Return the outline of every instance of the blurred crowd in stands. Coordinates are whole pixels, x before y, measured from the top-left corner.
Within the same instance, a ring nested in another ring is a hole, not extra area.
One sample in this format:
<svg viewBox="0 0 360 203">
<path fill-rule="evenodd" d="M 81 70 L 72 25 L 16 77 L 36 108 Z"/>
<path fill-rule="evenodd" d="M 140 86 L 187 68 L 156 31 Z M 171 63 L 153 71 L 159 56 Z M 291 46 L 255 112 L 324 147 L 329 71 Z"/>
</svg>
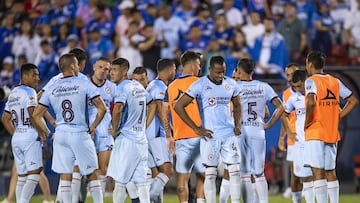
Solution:
<svg viewBox="0 0 360 203">
<path fill-rule="evenodd" d="M 42 85 L 59 72 L 57 65 L 58 57 L 75 47 L 81 47 L 88 53 L 89 61 L 87 70 L 89 75 L 93 63 L 100 57 L 114 58 L 123 57 L 129 59 L 130 67 L 129 74 L 136 66 L 145 66 L 149 71 L 150 80 L 156 76 L 156 63 L 159 58 L 179 59 L 180 54 L 187 49 L 203 53 L 204 63 L 202 74 L 207 74 L 206 63 L 211 56 L 218 55 L 225 56 L 227 63 L 227 75 L 231 75 L 239 58 L 250 57 L 257 62 L 256 72 L 259 77 L 282 77 L 286 64 L 290 62 L 304 64 L 304 58 L 309 50 L 320 50 L 329 57 L 328 62 L 335 65 L 349 65 L 359 63 L 360 51 L 360 0 L 203 0 L 175 0 L 171 1 L 151 0 L 1 0 L 0 5 L 0 86 L 14 87 L 20 80 L 19 67 L 26 62 L 35 63 L 39 68 Z"/>
</svg>

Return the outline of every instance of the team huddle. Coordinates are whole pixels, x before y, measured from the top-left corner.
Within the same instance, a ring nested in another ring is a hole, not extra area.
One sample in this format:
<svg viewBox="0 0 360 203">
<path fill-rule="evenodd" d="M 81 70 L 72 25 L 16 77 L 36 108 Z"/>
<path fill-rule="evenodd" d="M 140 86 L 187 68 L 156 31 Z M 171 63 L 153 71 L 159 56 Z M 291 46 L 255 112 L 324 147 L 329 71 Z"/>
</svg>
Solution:
<svg viewBox="0 0 360 203">
<path fill-rule="evenodd" d="M 139 67 L 129 74 L 129 62 L 124 58 L 118 58 L 111 61 L 100 57 L 93 66 L 94 74 L 89 78 L 81 73 L 85 65 L 84 58 L 70 51 L 59 58 L 60 74 L 54 77 L 37 93 L 39 74 L 37 67 L 31 63 L 21 66 L 21 84 L 13 89 L 8 99 L 2 119 L 5 127 L 12 136 L 12 146 L 18 177 L 16 188 L 16 201 L 23 203 L 29 202 L 39 181 L 42 168 L 42 148 L 50 131 L 45 121 L 54 126 L 52 170 L 60 174 L 57 202 L 76 203 L 83 200 L 80 194 L 81 178 L 86 176 L 88 189 L 95 203 L 102 203 L 107 176 L 114 180 L 113 202 L 124 202 L 128 193 L 133 202 L 149 203 L 163 202 L 163 193 L 165 186 L 173 174 L 173 157 L 177 158 L 175 168 L 178 177 L 177 192 L 180 203 L 189 202 L 189 191 L 188 184 L 192 170 L 196 171 L 196 202 L 216 203 L 216 180 L 219 161 L 223 163 L 225 171 L 220 190 L 220 203 L 226 202 L 230 196 L 232 203 L 240 203 L 241 199 L 247 203 L 268 202 L 268 186 L 264 174 L 266 144 L 265 131 L 281 119 L 283 127 L 279 143 L 280 149 L 284 149 L 284 135 L 288 135 L 288 158 L 293 169 L 292 184 L 293 202 L 300 202 L 303 194 L 307 202 L 329 202 L 338 202 L 339 186 L 335 173 L 336 149 L 340 137 L 338 131 L 339 120 L 346 116 L 358 104 L 358 100 L 341 81 L 323 72 L 325 58 L 320 52 L 311 52 L 306 59 L 306 72 L 293 64 L 286 66 L 286 73 L 290 86 L 286 91 L 283 102 L 268 83 L 253 80 L 255 64 L 251 59 L 240 59 L 234 72 L 234 79 L 225 76 L 226 66 L 224 57 L 214 56 L 210 59 L 209 74 L 199 78 L 201 55 L 188 50 L 181 55 L 182 74 L 175 79 L 176 67 L 174 61 L 169 59 L 160 59 L 157 64 L 158 77 L 148 84 L 145 68 Z M 276 109 L 270 116 L 266 102 L 271 103 Z M 344 107 L 340 108 L 340 97 L 346 100 Z M 48 113 L 51 108 L 55 117 Z"/>
</svg>

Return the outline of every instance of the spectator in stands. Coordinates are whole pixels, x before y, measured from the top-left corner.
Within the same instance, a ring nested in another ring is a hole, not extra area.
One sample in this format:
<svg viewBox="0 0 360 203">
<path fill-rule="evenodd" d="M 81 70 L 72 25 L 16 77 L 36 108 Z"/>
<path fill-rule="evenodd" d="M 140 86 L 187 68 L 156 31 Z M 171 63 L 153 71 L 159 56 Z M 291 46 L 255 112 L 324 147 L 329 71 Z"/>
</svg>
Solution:
<svg viewBox="0 0 360 203">
<path fill-rule="evenodd" d="M 33 19 L 37 18 L 42 14 L 42 10 L 40 8 L 40 0 L 24 0 L 24 11 L 28 16 L 29 18 Z"/>
<path fill-rule="evenodd" d="M 187 37 L 183 40 L 182 41 L 179 46 L 181 53 L 179 53 L 179 56 L 186 51 L 189 50 L 200 53 L 204 53 L 208 46 L 208 41 L 206 38 L 202 37 L 202 33 L 200 27 L 196 25 L 192 25 L 189 30 Z"/>
<path fill-rule="evenodd" d="M 79 46 L 79 39 L 77 35 L 76 34 L 72 34 L 67 37 L 67 46 L 63 48 L 58 51 L 60 57 L 61 56 L 64 54 L 69 53 L 70 50 Z"/>
<path fill-rule="evenodd" d="M 88 45 L 86 50 L 87 54 L 88 52 L 90 65 L 93 66 L 98 58 L 103 57 L 109 58 L 109 60 L 115 59 L 114 58 L 114 47 L 113 43 L 109 39 L 101 37 L 100 29 L 98 27 L 94 26 L 88 30 L 89 37 L 88 41 Z"/>
<path fill-rule="evenodd" d="M 257 64 L 255 71 L 258 77 L 277 77 L 281 75 L 284 76 L 284 67 L 288 64 L 289 60 L 285 43 L 284 39 L 281 34 L 276 31 L 275 28 L 274 20 L 270 18 L 266 18 L 264 21 L 265 29 L 265 33 L 260 37 L 256 39 L 254 49 L 250 52 L 253 59 Z"/>
<path fill-rule="evenodd" d="M 41 40 L 46 40 L 51 43 L 52 47 L 55 48 L 54 45 L 54 37 L 52 31 L 51 25 L 49 23 L 45 23 L 38 26 L 39 28 L 39 33 L 41 37 Z"/>
<path fill-rule="evenodd" d="M 14 14 L 11 12 L 7 12 L 4 17 L 1 23 L 0 30 L 0 61 L 1 61 L 7 56 L 11 55 L 12 44 L 15 37 L 18 31 L 18 30 L 14 25 Z"/>
<path fill-rule="evenodd" d="M 133 20 L 132 15 L 132 9 L 136 8 L 135 7 L 135 5 L 132 0 L 123 0 L 119 6 L 118 7 L 120 11 L 121 9 L 121 15 L 116 19 L 115 30 L 115 31 L 117 35 L 116 39 L 120 39 L 120 36 L 124 34 L 127 30 L 130 22 Z"/>
<path fill-rule="evenodd" d="M 225 58 L 226 54 L 225 51 L 221 50 L 221 46 L 218 40 L 211 40 L 209 43 L 207 52 L 208 53 L 204 54 L 205 61 L 205 65 L 202 69 L 200 74 L 203 75 L 207 75 L 209 74 L 209 70 L 208 67 L 210 67 L 210 61 L 213 56 L 220 56 L 224 58 Z"/>
<path fill-rule="evenodd" d="M 349 46 L 349 56 L 352 57 L 360 57 L 360 25 L 359 21 L 360 17 L 360 0 L 357 0 L 358 4 L 357 5 L 357 9 L 353 9 L 346 17 L 344 25 L 344 34 L 346 41 L 346 42 Z"/>
<path fill-rule="evenodd" d="M 174 16 L 176 16 L 183 20 L 185 23 L 190 24 L 191 20 L 194 15 L 193 3 L 192 0 L 182 0 L 180 6 L 176 8 L 175 13 L 174 11 Z"/>
<path fill-rule="evenodd" d="M 158 13 L 156 7 L 152 4 L 147 4 L 147 5 L 145 10 L 141 10 L 143 18 L 144 18 L 145 24 L 149 24 L 153 25 L 155 21 L 155 19 L 158 17 Z"/>
<path fill-rule="evenodd" d="M 344 27 L 344 23 L 345 19 L 348 14 L 350 10 L 350 8 L 346 2 L 346 0 L 336 0 L 338 1 L 333 0 L 330 4 L 330 15 L 334 20 L 334 32 L 332 37 L 335 44 L 336 45 L 340 45 L 345 44 L 344 34 L 343 33 Z"/>
<path fill-rule="evenodd" d="M 332 43 L 330 34 L 333 29 L 334 24 L 334 20 L 332 18 L 329 13 L 329 4 L 326 2 L 321 2 L 319 3 L 318 4 L 318 11 L 314 13 L 312 18 L 313 26 L 313 33 L 311 41 L 311 46 L 314 51 L 320 51 L 326 55 L 326 56 L 330 56 L 331 52 L 331 47 Z"/>
<path fill-rule="evenodd" d="M 20 27 L 21 24 L 24 19 L 28 18 L 24 11 L 24 2 L 22 1 L 13 1 L 13 5 L 12 5 L 10 10 L 8 11 L 14 13 L 15 17 L 15 27 Z"/>
<path fill-rule="evenodd" d="M 27 58 L 29 63 L 34 63 L 35 58 L 36 54 L 40 51 L 40 46 L 41 38 L 36 34 L 34 34 L 34 30 L 32 27 L 31 20 L 29 19 L 24 19 L 21 24 L 20 33 L 17 34 L 14 39 L 12 46 L 12 54 L 14 54 L 16 63 L 17 63 L 18 57 L 21 54 L 25 54 Z"/>
<path fill-rule="evenodd" d="M 269 2 L 265 0 L 248 0 L 248 7 L 249 13 L 254 12 L 256 12 L 260 14 L 260 16 L 265 17 L 270 17 L 271 15 L 271 11 Z"/>
<path fill-rule="evenodd" d="M 301 62 L 302 53 L 303 53 L 306 47 L 307 42 L 306 35 L 306 29 L 305 25 L 301 20 L 297 18 L 296 11 L 296 4 L 294 3 L 287 3 L 285 6 L 285 19 L 281 20 L 278 26 L 278 30 L 279 32 L 284 38 L 289 56 L 291 61 L 296 62 Z"/>
<path fill-rule="evenodd" d="M 239 60 L 245 58 L 251 58 L 250 54 L 250 50 L 246 43 L 245 37 L 244 33 L 240 30 L 234 32 L 234 36 L 231 42 L 231 48 L 227 53 L 225 58 L 227 67 L 226 70 L 226 75 L 228 76 L 232 76 Z"/>
<path fill-rule="evenodd" d="M 231 27 L 235 29 L 241 29 L 241 28 L 244 23 L 243 15 L 242 14 L 240 10 L 234 7 L 234 0 L 224 0 L 223 3 L 223 11 L 225 14 L 229 27 Z M 221 10 L 217 11 L 220 12 L 221 12 Z"/>
<path fill-rule="evenodd" d="M 178 47 L 180 40 L 180 35 L 186 33 L 188 28 L 184 21 L 183 21 L 179 18 L 175 16 L 172 16 L 171 7 L 165 4 L 160 6 L 158 10 L 159 10 L 160 17 L 156 20 L 154 25 L 154 29 L 158 36 L 158 40 L 161 41 L 166 40 L 168 46 L 166 47 L 162 47 L 161 52 L 161 57 L 164 58 L 174 59 L 176 57 L 175 53 Z"/>
<path fill-rule="evenodd" d="M 53 77 L 54 76 L 59 73 L 58 64 L 57 66 L 58 60 L 58 56 L 54 51 L 51 46 L 50 42 L 46 40 L 42 40 L 40 44 L 41 50 L 37 53 L 34 64 L 38 67 L 39 73 L 39 78 L 41 78 L 40 85 L 40 86 L 45 83 L 48 79 Z"/>
<path fill-rule="evenodd" d="M 246 40 L 247 45 L 251 48 L 253 48 L 255 43 L 256 38 L 257 38 L 263 35 L 265 31 L 265 28 L 261 20 L 259 13 L 255 12 L 251 12 L 250 15 L 250 22 L 244 26 L 243 25 L 242 31 L 244 32 Z"/>
<path fill-rule="evenodd" d="M 207 38 L 207 40 L 210 40 L 214 31 L 214 22 L 210 15 L 210 10 L 208 5 L 203 3 L 201 4 L 199 4 L 195 11 L 195 16 L 190 26 L 195 25 L 199 26 L 202 32 L 203 37 Z"/>
<path fill-rule="evenodd" d="M 58 33 L 60 26 L 65 23 L 69 23 L 71 26 L 75 18 L 76 10 L 75 6 L 71 1 L 67 0 L 57 0 L 56 2 L 55 0 L 52 9 L 48 12 L 46 17 L 46 21 L 51 24 L 53 29 L 53 33 Z"/>
<path fill-rule="evenodd" d="M 67 38 L 71 33 L 71 25 L 69 23 L 65 23 L 60 26 L 59 31 L 55 37 L 54 42 L 55 51 L 57 51 L 57 52 L 62 49 L 66 47 L 67 42 Z"/>
<path fill-rule="evenodd" d="M 233 37 L 233 28 L 228 25 L 227 19 L 224 13 L 219 13 L 215 18 L 215 28 L 213 36 L 213 40 L 217 40 L 218 41 L 220 45 L 220 49 L 225 52 L 229 50 L 229 48 L 231 45 L 231 41 Z"/>
<path fill-rule="evenodd" d="M 0 87 L 4 86 L 8 86 L 10 88 L 14 86 L 15 85 L 13 81 L 14 64 L 14 60 L 13 57 L 9 56 L 6 56 L 2 62 L 2 67 L 0 70 Z"/>
</svg>

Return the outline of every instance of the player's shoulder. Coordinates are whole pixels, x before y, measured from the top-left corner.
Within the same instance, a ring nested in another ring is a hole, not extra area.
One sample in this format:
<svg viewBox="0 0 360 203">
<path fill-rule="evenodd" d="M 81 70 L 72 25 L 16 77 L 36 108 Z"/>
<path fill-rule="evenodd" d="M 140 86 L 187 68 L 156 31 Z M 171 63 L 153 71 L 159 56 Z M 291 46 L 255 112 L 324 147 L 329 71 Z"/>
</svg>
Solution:
<svg viewBox="0 0 360 203">
<path fill-rule="evenodd" d="M 17 89 L 23 91 L 28 95 L 36 95 L 36 90 L 33 88 L 29 86 L 23 85 L 19 85 L 21 86 L 16 87 Z"/>
<path fill-rule="evenodd" d="M 228 84 L 235 85 L 237 85 L 236 81 L 233 79 L 229 77 L 225 76 L 223 81 Z"/>
<path fill-rule="evenodd" d="M 199 78 L 195 76 L 189 75 L 182 75 L 180 76 L 172 82 L 169 84 L 168 88 L 175 87 L 176 87 L 183 84 L 191 84 L 196 81 L 200 79 Z"/>
</svg>

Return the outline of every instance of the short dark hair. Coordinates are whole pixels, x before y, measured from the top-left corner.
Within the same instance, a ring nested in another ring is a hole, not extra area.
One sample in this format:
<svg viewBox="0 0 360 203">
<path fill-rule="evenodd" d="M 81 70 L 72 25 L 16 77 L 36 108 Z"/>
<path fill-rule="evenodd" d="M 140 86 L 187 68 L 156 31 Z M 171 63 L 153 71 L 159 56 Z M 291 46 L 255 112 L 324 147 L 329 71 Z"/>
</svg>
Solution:
<svg viewBox="0 0 360 203">
<path fill-rule="evenodd" d="M 95 61 L 104 61 L 110 63 L 112 62 L 107 58 L 105 57 L 100 57 Z"/>
<path fill-rule="evenodd" d="M 115 59 L 110 63 L 113 65 L 117 65 L 121 67 L 121 68 L 125 68 L 129 69 L 130 65 L 129 66 L 129 61 L 127 59 L 123 58 L 119 57 L 121 58 L 117 58 Z"/>
<path fill-rule="evenodd" d="M 200 60 L 201 58 L 201 54 L 197 52 L 191 51 L 187 51 L 185 52 L 181 55 L 181 56 L 180 60 L 182 65 L 183 66 L 187 65 L 189 62 L 194 61 L 198 59 Z"/>
<path fill-rule="evenodd" d="M 41 47 L 45 45 L 50 45 L 50 42 L 48 40 L 44 39 L 40 42 L 40 45 Z"/>
<path fill-rule="evenodd" d="M 28 74 L 31 70 L 35 69 L 39 69 L 38 68 L 36 65 L 29 63 L 24 64 L 22 65 L 20 70 L 21 76 L 22 77 L 26 74 Z"/>
<path fill-rule="evenodd" d="M 212 68 L 215 64 L 222 65 L 225 63 L 225 59 L 221 56 L 214 56 L 212 57 L 211 57 L 210 61 L 210 65 Z"/>
<path fill-rule="evenodd" d="M 83 61 L 86 61 L 87 60 L 87 56 L 86 52 L 83 49 L 79 48 L 74 48 L 68 52 L 74 54 L 77 59 L 79 64 Z"/>
<path fill-rule="evenodd" d="M 246 58 L 243 58 L 238 61 L 237 67 L 242 69 L 243 70 L 248 74 L 252 73 L 254 71 L 255 65 L 254 61 L 250 59 Z"/>
<path fill-rule="evenodd" d="M 135 68 L 133 72 L 133 74 L 138 74 L 138 75 L 146 73 L 144 74 L 148 75 L 147 74 L 146 68 L 142 66 L 139 66 Z"/>
<path fill-rule="evenodd" d="M 299 67 L 300 66 L 296 63 L 292 62 L 292 63 L 287 64 L 285 68 L 295 67 Z"/>
<path fill-rule="evenodd" d="M 294 83 L 296 83 L 300 81 L 305 81 L 307 77 L 307 72 L 304 70 L 299 70 L 301 69 L 294 71 L 294 73 L 293 73 L 291 82 Z"/>
<path fill-rule="evenodd" d="M 62 55 L 59 60 L 59 68 L 61 71 L 62 72 L 66 71 L 70 66 L 72 64 L 75 62 L 76 55 L 72 53 L 69 53 Z"/>
<path fill-rule="evenodd" d="M 325 64 L 325 60 L 326 56 L 321 52 L 317 51 L 312 51 L 314 52 L 310 52 L 307 57 L 307 61 L 312 63 L 314 65 L 315 69 L 323 69 Z"/>
<path fill-rule="evenodd" d="M 171 67 L 175 64 L 173 60 L 171 59 L 165 58 L 163 59 L 159 59 L 157 63 L 157 71 L 160 72 L 161 72 L 166 69 Z"/>
</svg>

